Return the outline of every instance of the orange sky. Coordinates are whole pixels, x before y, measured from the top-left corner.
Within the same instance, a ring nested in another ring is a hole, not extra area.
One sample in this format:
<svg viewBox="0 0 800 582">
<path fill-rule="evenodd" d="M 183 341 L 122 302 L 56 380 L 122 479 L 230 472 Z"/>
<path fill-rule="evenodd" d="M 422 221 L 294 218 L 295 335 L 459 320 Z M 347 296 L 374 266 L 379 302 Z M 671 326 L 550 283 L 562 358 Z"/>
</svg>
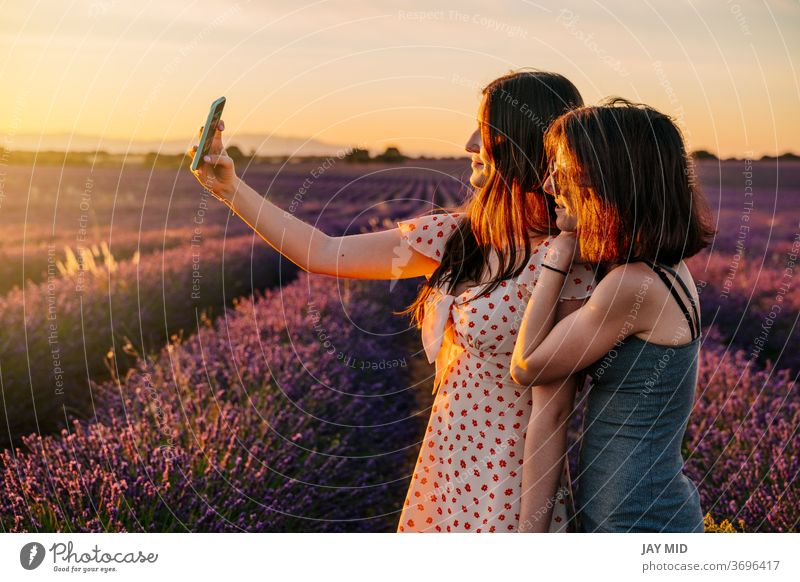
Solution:
<svg viewBox="0 0 800 582">
<path fill-rule="evenodd" d="M 535 1 L 418 3 L 285 0 L 221 2 L 82 0 L 69 3 L 53 0 L 4 6 L 0 30 L 0 129 L 6 146 L 13 150 L 14 137 L 28 134 L 77 133 L 135 140 L 167 139 L 190 136 L 202 122 L 209 101 L 223 93 L 229 99 L 225 119 L 230 133 L 271 133 L 379 148 L 391 143 L 410 153 L 459 154 L 474 125 L 479 86 L 514 67 L 528 66 L 560 72 L 574 81 L 589 103 L 614 94 L 645 102 L 679 117 L 692 149 L 709 149 L 723 156 L 760 155 L 800 150 L 800 84 L 794 59 L 800 52 L 800 8 L 795 1 L 703 0 L 669 2 L 608 0 L 596 3 Z"/>
</svg>

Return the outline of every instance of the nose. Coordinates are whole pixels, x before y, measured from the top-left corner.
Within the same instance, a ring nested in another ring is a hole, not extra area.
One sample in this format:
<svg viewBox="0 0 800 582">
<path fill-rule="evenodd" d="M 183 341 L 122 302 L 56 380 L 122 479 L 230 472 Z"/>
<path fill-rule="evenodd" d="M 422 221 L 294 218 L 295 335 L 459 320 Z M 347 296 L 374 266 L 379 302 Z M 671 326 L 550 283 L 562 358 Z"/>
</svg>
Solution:
<svg viewBox="0 0 800 582">
<path fill-rule="evenodd" d="M 556 191 L 552 173 L 547 176 L 547 177 L 543 185 L 543 191 L 548 194 L 554 197 L 556 196 Z"/>
<path fill-rule="evenodd" d="M 468 140 L 465 146 L 466 151 L 472 153 L 480 153 L 481 141 L 481 137 L 480 130 L 476 129 L 471 135 Z"/>
</svg>

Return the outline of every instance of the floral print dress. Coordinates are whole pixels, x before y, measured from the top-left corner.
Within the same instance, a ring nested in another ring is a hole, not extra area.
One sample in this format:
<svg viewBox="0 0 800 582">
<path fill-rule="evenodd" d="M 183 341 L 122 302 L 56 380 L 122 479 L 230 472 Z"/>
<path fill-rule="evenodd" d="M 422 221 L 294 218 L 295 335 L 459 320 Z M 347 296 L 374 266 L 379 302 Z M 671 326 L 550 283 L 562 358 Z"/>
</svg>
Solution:
<svg viewBox="0 0 800 582">
<path fill-rule="evenodd" d="M 513 532 L 518 531 L 524 443 L 532 403 L 529 389 L 514 382 L 510 376 L 510 360 L 526 305 L 541 268 L 542 259 L 553 237 L 549 237 L 532 251 L 531 259 L 517 279 L 504 281 L 490 293 L 478 294 L 483 285 L 469 288 L 456 297 L 437 289 L 428 301 L 422 326 L 422 340 L 428 360 L 436 365 L 432 411 L 398 524 L 397 532 Z M 447 238 L 456 228 L 460 213 L 430 215 L 397 222 L 404 239 L 414 250 L 440 261 Z M 595 287 L 594 273 L 589 265 L 575 265 L 570 272 L 560 299 L 581 299 L 589 296 Z M 567 507 L 573 500 L 566 464 L 559 491 L 554 501 L 550 532 L 565 532 L 568 519 Z"/>
</svg>

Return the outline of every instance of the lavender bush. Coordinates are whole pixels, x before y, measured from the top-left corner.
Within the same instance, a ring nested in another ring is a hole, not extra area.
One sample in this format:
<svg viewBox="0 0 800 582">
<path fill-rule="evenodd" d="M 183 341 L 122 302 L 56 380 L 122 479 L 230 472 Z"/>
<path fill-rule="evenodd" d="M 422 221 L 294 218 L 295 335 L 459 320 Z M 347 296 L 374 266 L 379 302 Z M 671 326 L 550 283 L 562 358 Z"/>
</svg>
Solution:
<svg viewBox="0 0 800 582">
<path fill-rule="evenodd" d="M 690 420 L 684 445 L 685 470 L 699 487 L 703 509 L 717 519 L 742 524 L 745 531 L 797 532 L 800 524 L 800 390 L 788 371 L 771 368 L 759 369 L 747 356 L 746 352 L 727 350 L 712 339 L 704 341 L 695 407 Z"/>
<path fill-rule="evenodd" d="M 235 308 L 185 341 L 174 339 L 155 360 L 141 359 L 123 379 L 96 387 L 98 414 L 92 422 L 74 421 L 72 431 L 57 437 L 32 435 L 24 439 L 25 448 L 0 455 L 0 523 L 5 531 L 393 531 L 413 464 L 419 420 L 413 413 L 414 396 L 407 388 L 407 365 L 397 348 L 398 336 L 408 324 L 389 312 L 409 299 L 410 285 L 401 285 L 391 294 L 376 294 L 375 284 L 353 283 L 341 291 L 332 278 L 303 276 L 283 290 L 239 302 Z M 371 298 L 381 296 L 398 298 L 394 306 Z M 355 313 L 359 327 L 369 324 L 370 331 L 359 331 L 351 318 Z"/>
<path fill-rule="evenodd" d="M 745 351 L 760 364 L 787 368 L 800 373 L 800 353 L 792 348 L 800 339 L 800 294 L 796 291 L 800 278 L 800 238 L 792 245 L 785 245 L 783 250 L 765 257 L 754 258 L 745 254 L 717 252 L 711 254 L 703 253 L 691 259 L 690 268 L 698 285 L 704 326 L 713 326 L 723 344 Z"/>
<path fill-rule="evenodd" d="M 292 265 L 280 272 L 277 254 L 257 239 L 245 236 L 227 240 L 211 240 L 151 254 L 141 259 L 120 262 L 111 269 L 104 268 L 94 273 L 79 272 L 13 290 L 0 298 L 0 365 L 4 397 L 0 403 L 0 415 L 8 420 L 8 426 L 0 434 L 0 446 L 8 446 L 17 435 L 33 432 L 49 433 L 63 427 L 67 416 L 87 417 L 95 407 L 87 380 L 108 377 L 107 365 L 119 374 L 135 361 L 135 354 L 159 350 L 175 332 L 196 329 L 202 311 L 218 309 L 232 298 L 279 283 L 282 275 L 290 279 L 297 271 Z"/>
<path fill-rule="evenodd" d="M 82 248 L 85 255 L 101 265 L 108 256 L 119 262 L 129 260 L 137 255 L 145 256 L 153 252 L 164 251 L 188 244 L 193 233 L 189 228 L 176 230 L 143 232 L 131 231 L 118 232 L 111 238 L 111 245 L 104 239 L 78 242 L 73 238 L 52 237 L 52 233 L 40 236 L 29 236 L 23 241 L 16 241 L 5 239 L 0 247 L 0 293 L 6 293 L 14 287 L 21 287 L 25 284 L 37 284 L 47 280 L 49 276 L 61 276 L 58 263 L 67 264 L 71 259 L 68 253 L 76 257 Z M 219 238 L 219 230 L 208 227 L 202 232 L 205 238 Z M 0 230 L 0 237 L 7 233 Z"/>
</svg>

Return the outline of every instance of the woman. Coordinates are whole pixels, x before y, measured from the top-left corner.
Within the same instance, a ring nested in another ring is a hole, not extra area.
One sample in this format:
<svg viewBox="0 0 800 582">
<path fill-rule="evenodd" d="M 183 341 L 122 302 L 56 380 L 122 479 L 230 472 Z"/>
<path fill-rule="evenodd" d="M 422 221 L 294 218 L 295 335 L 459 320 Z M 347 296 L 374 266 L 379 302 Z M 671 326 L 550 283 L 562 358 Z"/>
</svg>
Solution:
<svg viewBox="0 0 800 582">
<path fill-rule="evenodd" d="M 693 402 L 697 373 L 700 328 L 698 299 L 694 283 L 684 260 L 706 247 L 712 234 L 702 199 L 689 178 L 689 164 L 681 134 L 671 119 L 652 108 L 616 99 L 601 107 L 585 107 L 566 114 L 554 122 L 546 135 L 546 147 L 553 164 L 546 188 L 557 204 L 557 223 L 562 231 L 551 246 L 527 308 L 513 357 L 512 376 L 523 385 L 549 383 L 588 367 L 593 383 L 588 399 L 581 448 L 577 503 L 582 532 L 703 532 L 703 518 L 695 485 L 682 472 L 681 444 Z M 553 314 L 555 303 L 576 254 L 583 260 L 602 264 L 607 272 L 586 304 L 556 324 Z M 558 462 L 551 459 L 538 460 L 537 443 L 529 443 L 525 453 L 535 464 Z M 529 438 L 536 432 L 529 426 Z"/>
<path fill-rule="evenodd" d="M 208 156 L 196 175 L 199 180 L 280 252 L 308 272 L 353 278 L 392 279 L 425 276 L 428 280 L 409 311 L 422 329 L 423 342 L 429 361 L 436 362 L 435 397 L 427 430 L 398 525 L 398 531 L 514 531 L 518 524 L 524 430 L 532 403 L 529 395 L 509 378 L 510 359 L 521 313 L 548 243 L 555 215 L 552 204 L 541 189 L 546 170 L 543 134 L 552 119 L 583 102 L 575 86 L 561 75 L 539 72 L 515 72 L 495 80 L 484 89 L 476 129 L 465 147 L 472 156 L 471 183 L 475 191 L 463 208 L 451 214 L 441 213 L 399 222 L 395 230 L 332 238 L 268 202 L 236 177 L 231 159 L 223 151 L 219 131 L 214 140 L 215 155 Z M 563 299 L 581 299 L 592 291 L 591 273 L 582 266 L 575 268 L 576 282 L 563 290 Z M 567 521 L 563 508 L 552 526 L 561 529 Z"/>
</svg>

